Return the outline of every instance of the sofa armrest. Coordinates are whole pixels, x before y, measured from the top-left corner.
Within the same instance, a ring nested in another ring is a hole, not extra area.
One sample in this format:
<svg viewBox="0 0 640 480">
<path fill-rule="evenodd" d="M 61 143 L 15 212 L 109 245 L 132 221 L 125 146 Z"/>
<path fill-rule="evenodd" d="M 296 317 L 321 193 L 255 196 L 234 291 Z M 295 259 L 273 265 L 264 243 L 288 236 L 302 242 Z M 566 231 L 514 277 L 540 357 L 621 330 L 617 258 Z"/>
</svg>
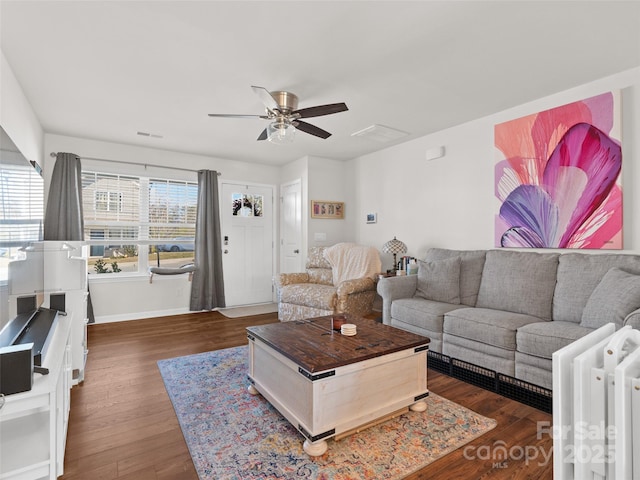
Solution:
<svg viewBox="0 0 640 480">
<path fill-rule="evenodd" d="M 383 323 L 389 325 L 391 321 L 391 304 L 393 300 L 404 298 L 410 298 L 415 295 L 417 287 L 417 275 L 409 275 L 407 276 L 401 276 L 381 278 L 377 285 L 377 292 L 382 297 L 383 303 Z"/>
<path fill-rule="evenodd" d="M 306 273 L 281 273 L 275 277 L 275 284 L 278 289 L 282 287 L 290 284 L 305 283 L 309 283 L 309 275 Z"/>
<path fill-rule="evenodd" d="M 366 291 L 375 290 L 375 284 L 372 279 L 367 277 L 362 277 L 364 278 L 346 280 L 340 283 L 337 287 L 337 293 L 338 297 L 346 296 L 352 294 Z"/>
<path fill-rule="evenodd" d="M 629 325 L 633 328 L 636 329 L 640 329 L 640 309 L 638 309 L 628 314 L 623 323 L 624 326 Z"/>
</svg>

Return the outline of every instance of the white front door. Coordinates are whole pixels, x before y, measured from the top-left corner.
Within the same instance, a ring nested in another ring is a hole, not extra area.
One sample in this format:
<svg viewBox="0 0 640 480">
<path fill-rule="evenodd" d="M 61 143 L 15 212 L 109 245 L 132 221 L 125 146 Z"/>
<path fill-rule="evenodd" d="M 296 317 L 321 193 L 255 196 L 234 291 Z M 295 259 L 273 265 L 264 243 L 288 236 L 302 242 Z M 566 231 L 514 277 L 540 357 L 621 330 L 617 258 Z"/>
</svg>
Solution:
<svg viewBox="0 0 640 480">
<path fill-rule="evenodd" d="M 272 282 L 274 250 L 273 243 L 273 186 L 255 186 L 243 184 L 222 183 L 221 216 L 223 248 L 223 266 L 226 307 L 272 302 L 273 298 Z"/>
<path fill-rule="evenodd" d="M 281 262 L 281 273 L 294 273 L 303 271 L 301 250 L 302 234 L 302 213 L 301 184 L 300 179 L 296 181 L 288 184 L 281 185 L 281 240 L 280 244 Z"/>
</svg>

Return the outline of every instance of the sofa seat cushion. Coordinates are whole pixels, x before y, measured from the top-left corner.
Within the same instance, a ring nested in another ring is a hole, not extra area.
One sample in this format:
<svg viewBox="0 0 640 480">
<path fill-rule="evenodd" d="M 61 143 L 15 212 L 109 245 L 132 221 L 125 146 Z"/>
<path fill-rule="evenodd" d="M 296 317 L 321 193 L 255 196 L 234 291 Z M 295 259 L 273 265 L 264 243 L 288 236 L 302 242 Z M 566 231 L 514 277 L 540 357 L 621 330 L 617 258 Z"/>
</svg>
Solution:
<svg viewBox="0 0 640 480">
<path fill-rule="evenodd" d="M 428 300 L 418 297 L 409 298 L 394 300 L 391 306 L 391 317 L 407 324 L 434 332 L 442 332 L 444 314 L 460 307 L 459 305 L 445 303 Z"/>
<path fill-rule="evenodd" d="M 559 254 L 551 253 L 539 253 L 492 250 L 487 252 L 485 264 L 476 306 L 491 309 L 508 311 L 537 317 L 543 320 L 551 320 L 553 296 L 556 283 L 556 277 Z"/>
<path fill-rule="evenodd" d="M 516 339 L 518 352 L 547 359 L 551 359 L 554 352 L 593 331 L 593 329 L 580 326 L 572 322 L 553 321 L 551 322 L 542 322 L 525 325 L 518 329 Z"/>
<path fill-rule="evenodd" d="M 593 291 L 584 309 L 580 326 L 591 328 L 598 328 L 608 323 L 614 323 L 617 329 L 623 326 L 625 318 L 632 312 L 640 308 L 640 275 L 634 275 L 618 268 L 611 268 L 605 275 Z"/>
<path fill-rule="evenodd" d="M 469 251 L 461 250 L 454 250 L 438 248 L 430 248 L 427 253 L 424 261 L 438 261 L 453 258 L 460 258 L 460 276 L 459 281 L 460 299 L 460 303 L 469 306 L 476 306 L 477 297 L 481 282 L 483 269 L 485 262 L 486 250 L 473 250 Z"/>
<path fill-rule="evenodd" d="M 280 294 L 280 302 L 287 303 L 292 303 L 298 305 L 327 310 L 333 310 L 336 305 L 337 299 L 337 288 L 329 285 L 313 284 L 291 284 L 282 288 Z"/>
<path fill-rule="evenodd" d="M 308 283 L 313 283 L 327 285 L 333 285 L 332 269 L 328 268 L 307 268 L 308 279 Z"/>
<path fill-rule="evenodd" d="M 461 308 L 445 314 L 443 329 L 444 333 L 512 351 L 516 351 L 516 331 L 524 325 L 540 322 L 539 318 L 533 316 L 505 311 L 482 308 Z"/>
<path fill-rule="evenodd" d="M 473 371 L 480 373 L 489 374 L 489 372 L 481 372 L 485 369 L 502 373 L 511 376 L 515 375 L 515 354 L 516 352 L 455 336 L 444 333 L 443 336 L 443 353 L 451 358 L 480 367 L 480 369 L 473 368 Z M 458 362 L 454 361 L 454 365 L 459 364 Z"/>
<path fill-rule="evenodd" d="M 521 353 L 517 351 L 515 353 L 515 377 L 526 382 L 551 390 L 552 388 L 552 360 L 548 359 Z"/>
<path fill-rule="evenodd" d="M 620 268 L 630 273 L 640 274 L 640 256 L 627 254 L 596 254 L 566 253 L 560 256 L 557 275 L 557 283 L 553 303 L 553 319 L 581 323 L 583 312 L 592 293 L 609 270 L 614 267 Z"/>
</svg>

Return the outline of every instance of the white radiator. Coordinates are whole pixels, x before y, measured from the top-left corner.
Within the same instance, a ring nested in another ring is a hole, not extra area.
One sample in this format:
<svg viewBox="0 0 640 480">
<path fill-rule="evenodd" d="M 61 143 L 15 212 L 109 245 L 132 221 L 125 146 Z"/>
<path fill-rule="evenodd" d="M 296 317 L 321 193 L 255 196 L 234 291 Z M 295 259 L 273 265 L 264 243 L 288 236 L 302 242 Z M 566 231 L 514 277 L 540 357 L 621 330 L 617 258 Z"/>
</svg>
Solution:
<svg viewBox="0 0 640 480">
<path fill-rule="evenodd" d="M 616 332 L 613 324 L 608 324 L 553 354 L 553 404 L 554 480 L 640 480 L 640 330 L 624 327 Z"/>
</svg>

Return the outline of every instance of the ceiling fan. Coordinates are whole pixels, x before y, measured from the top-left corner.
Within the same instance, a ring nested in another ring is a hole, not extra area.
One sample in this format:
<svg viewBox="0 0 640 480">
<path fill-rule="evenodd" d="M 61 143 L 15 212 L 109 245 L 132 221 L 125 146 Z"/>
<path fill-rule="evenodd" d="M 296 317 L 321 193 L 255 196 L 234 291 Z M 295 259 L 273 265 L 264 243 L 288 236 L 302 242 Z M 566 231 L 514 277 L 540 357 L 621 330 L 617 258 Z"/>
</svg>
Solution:
<svg viewBox="0 0 640 480">
<path fill-rule="evenodd" d="M 298 98 L 294 93 L 283 91 L 276 91 L 270 92 L 263 87 L 251 86 L 267 109 L 265 115 L 219 114 L 209 114 L 210 117 L 251 118 L 267 119 L 272 121 L 260 134 L 257 140 L 268 140 L 274 143 L 289 143 L 294 139 L 296 129 L 309 134 L 325 139 L 332 134 L 300 119 L 327 115 L 349 110 L 345 103 L 338 103 L 298 109 Z"/>
</svg>

